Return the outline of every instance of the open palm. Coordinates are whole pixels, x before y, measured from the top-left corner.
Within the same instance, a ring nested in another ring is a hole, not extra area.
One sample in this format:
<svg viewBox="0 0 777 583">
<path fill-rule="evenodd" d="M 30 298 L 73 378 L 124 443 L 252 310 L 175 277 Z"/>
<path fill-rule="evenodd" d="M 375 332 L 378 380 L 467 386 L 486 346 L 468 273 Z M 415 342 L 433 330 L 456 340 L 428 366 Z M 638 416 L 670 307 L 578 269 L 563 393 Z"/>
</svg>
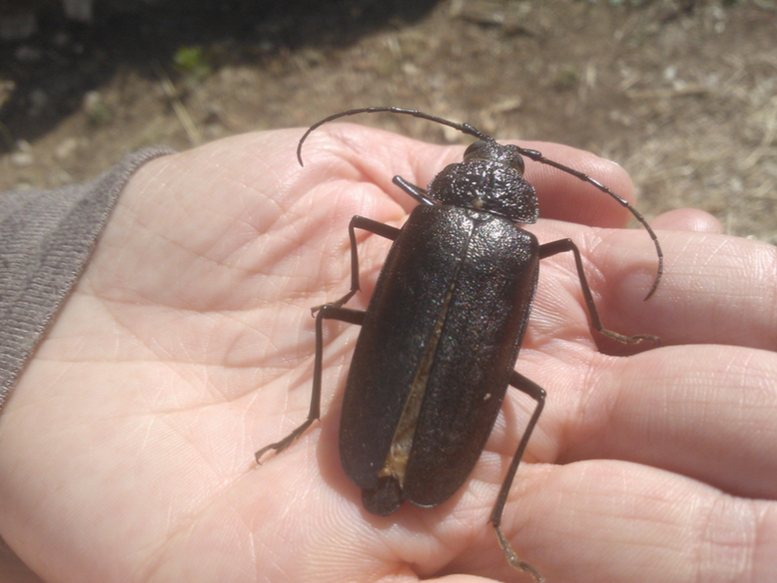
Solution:
<svg viewBox="0 0 777 583">
<path fill-rule="evenodd" d="M 130 181 L 87 269 L 25 373 L 0 420 L 0 535 L 38 575 L 48 582 L 348 582 L 446 577 L 448 581 L 472 581 L 469 575 L 519 581 L 523 576 L 509 569 L 486 520 L 534 402 L 510 390 L 492 436 L 468 483 L 450 500 L 433 510 L 405 506 L 392 517 L 377 518 L 362 510 L 359 491 L 342 473 L 337 446 L 339 403 L 358 326 L 326 322 L 322 418 L 293 445 L 257 468 L 253 451 L 284 436 L 305 419 L 309 405 L 315 337 L 310 308 L 343 296 L 350 282 L 348 220 L 356 214 L 399 226 L 414 202 L 390 182 L 396 174 L 423 186 L 446 164 L 460 159 L 462 149 L 431 146 L 368 128 L 342 124 L 311 136 L 301 169 L 293 156 L 300 130 L 248 134 L 149 162 Z M 756 276 L 776 263 L 769 247 L 710 233 L 716 225 L 701 214 L 673 214 L 655 220 L 655 226 L 687 229 L 660 233 L 667 260 L 667 276 L 653 299 L 642 302 L 655 274 L 654 246 L 643 231 L 610 230 L 545 219 L 532 228 L 542 243 L 569 236 L 579 244 L 605 327 L 627 334 L 656 333 L 669 346 L 628 357 L 605 356 L 595 348 L 572 259 L 563 255 L 543 262 L 537 299 L 517 369 L 549 391 L 548 404 L 531 441 L 506 508 L 503 526 L 517 553 L 551 581 L 670 582 L 759 579 L 757 570 L 775 566 L 756 546 L 758 528 L 777 540 L 775 505 L 777 455 L 773 451 L 777 357 L 775 291 Z M 626 220 L 623 210 L 600 192 L 570 177 L 530 163 L 526 176 L 537 186 L 543 216 L 614 229 Z M 627 175 L 615 165 L 565 147 L 535 144 L 550 157 L 594 175 L 624 196 L 632 195 Z M 359 232 L 362 291 L 348 305 L 364 309 L 390 242 Z M 736 293 L 748 277 L 749 294 Z"/>
</svg>

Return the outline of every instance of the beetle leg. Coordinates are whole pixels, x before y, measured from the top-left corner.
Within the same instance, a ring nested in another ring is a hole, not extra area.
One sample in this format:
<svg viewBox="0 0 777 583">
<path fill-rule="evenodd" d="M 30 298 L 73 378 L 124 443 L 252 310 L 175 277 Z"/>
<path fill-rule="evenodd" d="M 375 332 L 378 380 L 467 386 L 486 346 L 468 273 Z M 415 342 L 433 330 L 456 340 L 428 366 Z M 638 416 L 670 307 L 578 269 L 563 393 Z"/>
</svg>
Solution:
<svg viewBox="0 0 777 583">
<path fill-rule="evenodd" d="M 257 463 L 261 465 L 261 460 L 265 453 L 273 449 L 277 454 L 285 449 L 307 430 L 310 425 L 320 417 L 321 386 L 323 350 L 323 331 L 322 324 L 324 319 L 335 319 L 353 324 L 362 325 L 365 313 L 361 311 L 345 308 L 332 304 L 326 304 L 320 307 L 316 316 L 316 350 L 315 357 L 312 394 L 309 412 L 306 421 L 281 440 L 264 447 L 255 453 Z"/>
<path fill-rule="evenodd" d="M 572 240 L 567 238 L 541 245 L 539 251 L 539 258 L 543 259 L 564 252 L 571 251 L 574 255 L 577 270 L 592 326 L 596 331 L 623 344 L 635 344 L 644 341 L 652 342 L 657 347 L 660 343 L 660 339 L 654 335 L 642 334 L 627 336 L 604 328 L 599 317 L 587 279 L 584 272 L 581 256 L 579 250 Z"/>
<path fill-rule="evenodd" d="M 392 181 L 403 190 L 421 204 L 429 205 L 433 205 L 437 204 L 434 200 L 428 197 L 426 190 L 410 183 L 400 176 L 395 176 Z"/>
<path fill-rule="evenodd" d="M 515 568 L 530 573 L 536 583 L 544 583 L 544 578 L 531 565 L 519 559 L 501 530 L 500 525 L 505 504 L 520 462 L 531 435 L 543 409 L 546 396 L 545 390 L 535 383 L 517 372 L 512 371 L 509 384 L 528 395 L 538 403 L 528 423 L 501 487 L 490 517 L 490 521 L 494 528 L 500 546 L 503 550 L 510 565 Z"/>
<path fill-rule="evenodd" d="M 351 249 L 351 288 L 349 292 L 339 299 L 324 305 L 332 306 L 342 306 L 360 290 L 359 275 L 358 251 L 355 233 L 355 229 L 359 228 L 393 241 L 398 237 L 401 229 L 361 216 L 357 215 L 351 218 L 349 225 L 349 234 Z M 314 315 L 325 306 L 314 306 L 311 310 Z"/>
</svg>

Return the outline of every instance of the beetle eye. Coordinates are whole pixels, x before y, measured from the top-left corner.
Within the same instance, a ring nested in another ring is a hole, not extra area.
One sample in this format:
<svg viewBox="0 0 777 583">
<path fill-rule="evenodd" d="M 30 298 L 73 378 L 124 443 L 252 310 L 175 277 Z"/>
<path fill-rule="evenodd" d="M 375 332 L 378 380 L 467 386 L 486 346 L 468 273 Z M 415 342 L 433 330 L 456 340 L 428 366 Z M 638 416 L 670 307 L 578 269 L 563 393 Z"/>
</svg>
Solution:
<svg viewBox="0 0 777 583">
<path fill-rule="evenodd" d="M 487 142 L 484 140 L 478 140 L 470 145 L 465 151 L 463 158 L 465 160 L 475 159 L 478 158 L 482 158 L 484 152 L 487 148 Z"/>
<path fill-rule="evenodd" d="M 523 158 L 520 154 L 516 154 L 516 157 L 514 163 L 514 167 L 515 167 L 520 170 L 521 175 L 525 175 L 525 163 Z"/>
</svg>

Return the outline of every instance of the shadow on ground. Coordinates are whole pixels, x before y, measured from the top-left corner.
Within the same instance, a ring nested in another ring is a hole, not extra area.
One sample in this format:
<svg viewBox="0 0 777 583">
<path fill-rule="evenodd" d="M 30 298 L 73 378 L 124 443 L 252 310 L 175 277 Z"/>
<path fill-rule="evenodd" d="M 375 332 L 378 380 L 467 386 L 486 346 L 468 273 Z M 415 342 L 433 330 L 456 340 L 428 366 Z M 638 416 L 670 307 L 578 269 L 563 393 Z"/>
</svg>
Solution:
<svg viewBox="0 0 777 583">
<path fill-rule="evenodd" d="M 81 107 L 85 94 L 109 81 L 119 67 L 131 66 L 144 76 L 155 76 L 154 66 L 171 72 L 175 52 L 184 46 L 228 46 L 232 49 L 209 56 L 208 65 L 213 68 L 250 62 L 285 51 L 307 47 L 346 47 L 375 31 L 414 22 L 428 14 L 439 0 L 299 0 L 286 2 L 246 0 L 191 0 L 185 3 L 169 1 L 152 6 L 139 2 L 133 9 L 118 10 L 110 5 L 97 3 L 93 22 L 88 25 L 66 21 L 62 10 L 50 9 L 39 14 L 38 32 L 29 39 L 0 46 L 0 78 L 13 84 L 4 103 L 0 98 L 1 152 L 12 151 L 17 140 L 35 141 Z"/>
</svg>

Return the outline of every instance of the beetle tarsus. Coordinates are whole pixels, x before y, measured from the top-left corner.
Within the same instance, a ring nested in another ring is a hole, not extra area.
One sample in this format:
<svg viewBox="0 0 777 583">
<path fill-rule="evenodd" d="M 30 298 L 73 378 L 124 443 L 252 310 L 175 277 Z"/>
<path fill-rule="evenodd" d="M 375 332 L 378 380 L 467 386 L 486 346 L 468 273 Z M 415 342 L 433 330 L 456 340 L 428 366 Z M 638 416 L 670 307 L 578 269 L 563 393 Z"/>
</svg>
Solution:
<svg viewBox="0 0 777 583">
<path fill-rule="evenodd" d="M 597 330 L 603 335 L 625 345 L 632 345 L 639 344 L 643 342 L 648 342 L 652 343 L 654 347 L 660 346 L 660 338 L 656 336 L 648 334 L 639 334 L 631 336 L 626 336 L 610 330 L 602 328 L 603 329 Z"/>
<path fill-rule="evenodd" d="M 536 569 L 529 564 L 519 559 L 513 550 L 511 546 L 502 532 L 499 526 L 494 525 L 495 532 L 500 546 L 504 552 L 509 564 L 515 569 L 527 572 L 531 575 L 536 583 L 544 583 L 545 580 Z"/>
<path fill-rule="evenodd" d="M 262 465 L 262 459 L 267 452 L 271 450 L 275 451 L 276 455 L 281 452 L 293 443 L 316 419 L 309 419 L 290 434 L 280 441 L 269 445 L 262 448 L 255 453 L 256 461 L 258 465 Z"/>
</svg>

